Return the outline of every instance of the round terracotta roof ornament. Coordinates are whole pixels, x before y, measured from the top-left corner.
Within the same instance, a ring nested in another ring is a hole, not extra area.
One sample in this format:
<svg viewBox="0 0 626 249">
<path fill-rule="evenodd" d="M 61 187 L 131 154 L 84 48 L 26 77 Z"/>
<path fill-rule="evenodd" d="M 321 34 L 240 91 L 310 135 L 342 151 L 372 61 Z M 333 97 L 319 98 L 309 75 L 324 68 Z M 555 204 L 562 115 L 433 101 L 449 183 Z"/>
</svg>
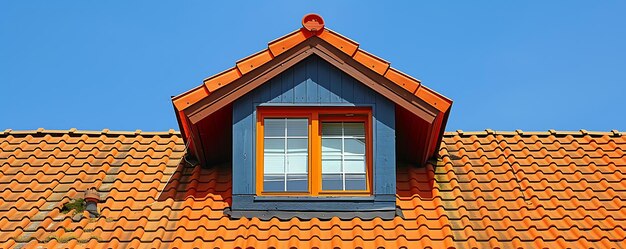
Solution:
<svg viewBox="0 0 626 249">
<path fill-rule="evenodd" d="M 100 201 L 100 197 L 96 188 L 95 187 L 91 187 L 85 191 L 85 194 L 84 199 L 87 201 L 98 202 Z"/>
<path fill-rule="evenodd" d="M 302 20 L 302 24 L 304 28 L 308 30 L 308 31 L 315 32 L 322 30 L 324 27 L 324 22 L 323 18 L 319 15 L 317 14 L 311 13 L 305 15 Z"/>
</svg>

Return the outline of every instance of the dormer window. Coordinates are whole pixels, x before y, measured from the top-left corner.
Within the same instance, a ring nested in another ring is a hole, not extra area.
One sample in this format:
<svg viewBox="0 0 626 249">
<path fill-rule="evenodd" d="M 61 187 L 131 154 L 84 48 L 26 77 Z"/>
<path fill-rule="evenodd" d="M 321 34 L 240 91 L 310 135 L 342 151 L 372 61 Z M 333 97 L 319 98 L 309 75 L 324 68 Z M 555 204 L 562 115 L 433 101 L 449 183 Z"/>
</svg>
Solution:
<svg viewBox="0 0 626 249">
<path fill-rule="evenodd" d="M 294 217 L 328 219 L 333 217 L 371 219 L 375 218 L 392 219 L 398 215 L 396 207 L 396 165 L 408 164 L 420 165 L 437 155 L 452 101 L 425 87 L 417 80 L 391 67 L 389 63 L 359 48 L 359 44 L 325 28 L 322 18 L 313 14 L 303 18 L 303 28 L 271 42 L 266 49 L 237 62 L 236 66 L 206 79 L 203 84 L 173 99 L 182 134 L 188 146 L 187 150 L 201 162 L 204 167 L 232 167 L 232 201 L 226 211 L 231 218 L 290 219 Z"/>
<path fill-rule="evenodd" d="M 372 159 L 371 126 L 371 108 L 319 108 L 277 107 L 271 108 L 258 107 L 257 112 L 257 195 L 261 196 L 282 195 L 328 196 L 339 195 L 370 195 L 372 183 L 371 178 Z"/>
</svg>

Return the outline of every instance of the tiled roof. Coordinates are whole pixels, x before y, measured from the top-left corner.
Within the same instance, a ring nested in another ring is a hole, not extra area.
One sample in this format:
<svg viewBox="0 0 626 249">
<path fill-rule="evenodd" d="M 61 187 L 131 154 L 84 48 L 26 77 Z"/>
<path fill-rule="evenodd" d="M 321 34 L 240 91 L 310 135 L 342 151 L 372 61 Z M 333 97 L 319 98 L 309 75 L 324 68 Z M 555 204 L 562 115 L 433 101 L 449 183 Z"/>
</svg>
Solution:
<svg viewBox="0 0 626 249">
<path fill-rule="evenodd" d="M 404 215 L 391 220 L 332 219 L 327 221 L 298 219 L 261 221 L 256 218 L 233 220 L 223 214 L 231 201 L 231 174 L 229 165 L 207 169 L 187 164 L 183 158 L 185 147 L 178 132 L 168 132 L 60 131 L 39 130 L 35 131 L 0 131 L 0 248 L 40 245 L 45 248 L 77 246 L 94 248 L 137 247 L 268 248 L 334 248 L 458 247 L 547 248 L 567 247 L 578 248 L 612 248 L 624 246 L 626 221 L 626 155 L 626 137 L 618 132 L 558 132 L 499 132 L 495 131 L 446 133 L 440 151 L 442 160 L 427 164 L 423 167 L 398 166 L 397 203 Z M 100 218 L 74 218 L 74 213 L 62 214 L 61 207 L 72 198 L 81 198 L 85 190 L 95 186 L 101 195 Z"/>
</svg>

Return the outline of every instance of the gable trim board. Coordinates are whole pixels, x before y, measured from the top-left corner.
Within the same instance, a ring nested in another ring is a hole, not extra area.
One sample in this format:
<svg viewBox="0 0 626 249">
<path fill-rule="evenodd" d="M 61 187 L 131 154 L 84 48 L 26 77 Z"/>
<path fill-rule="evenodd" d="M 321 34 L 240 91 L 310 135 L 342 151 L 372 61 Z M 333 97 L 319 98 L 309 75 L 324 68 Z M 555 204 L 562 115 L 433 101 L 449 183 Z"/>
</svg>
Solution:
<svg viewBox="0 0 626 249">
<path fill-rule="evenodd" d="M 373 72 L 351 58 L 342 53 L 336 48 L 324 41 L 316 37 L 312 37 L 305 42 L 293 48 L 294 54 L 290 54 L 291 50 L 278 56 L 273 60 L 255 69 L 248 74 L 217 90 L 206 97 L 184 109 L 184 113 L 189 116 L 190 121 L 194 124 L 261 85 L 282 72 L 308 57 L 314 54 L 325 60 L 379 93 L 428 122 L 432 122 L 439 113 L 437 109 L 384 77 Z"/>
</svg>

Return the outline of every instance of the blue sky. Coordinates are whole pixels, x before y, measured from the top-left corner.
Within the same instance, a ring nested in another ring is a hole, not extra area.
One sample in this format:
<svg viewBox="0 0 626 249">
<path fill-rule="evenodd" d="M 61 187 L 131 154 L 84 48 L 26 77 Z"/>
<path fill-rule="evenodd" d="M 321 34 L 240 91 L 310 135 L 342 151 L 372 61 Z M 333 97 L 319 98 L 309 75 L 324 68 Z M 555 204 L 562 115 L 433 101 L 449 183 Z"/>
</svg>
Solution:
<svg viewBox="0 0 626 249">
<path fill-rule="evenodd" d="M 249 1 L 234 3 L 223 1 L 6 1 L 0 2 L 0 129 L 70 129 L 157 130 L 178 129 L 170 98 L 200 84 L 204 78 L 233 66 L 235 61 L 265 48 L 268 42 L 298 28 L 303 15 L 310 12 L 322 14 L 328 27 L 360 43 L 362 48 L 391 62 L 393 66 L 422 80 L 423 84 L 455 100 L 446 130 L 483 130 L 487 128 L 499 130 L 576 130 L 581 129 L 607 131 L 613 129 L 626 130 L 626 1 L 445 1 L 387 3 L 383 1 Z"/>
</svg>

